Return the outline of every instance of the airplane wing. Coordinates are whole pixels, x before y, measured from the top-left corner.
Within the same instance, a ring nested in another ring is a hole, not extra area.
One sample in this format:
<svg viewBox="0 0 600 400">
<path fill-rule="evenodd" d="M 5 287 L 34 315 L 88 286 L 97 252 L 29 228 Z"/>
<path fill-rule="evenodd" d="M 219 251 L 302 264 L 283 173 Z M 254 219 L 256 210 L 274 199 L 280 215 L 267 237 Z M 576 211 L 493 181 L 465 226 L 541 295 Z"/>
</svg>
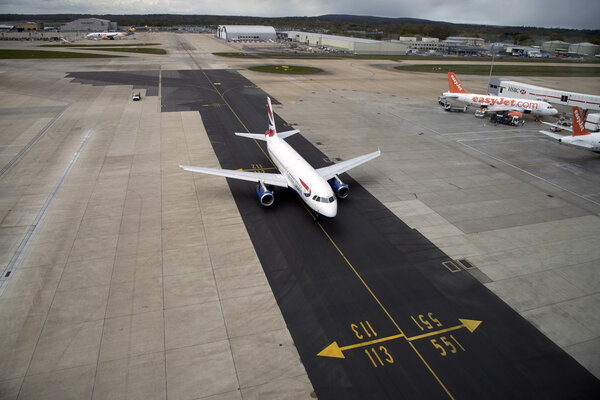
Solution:
<svg viewBox="0 0 600 400">
<path fill-rule="evenodd" d="M 265 134 L 251 133 L 245 133 L 235 132 L 235 135 L 242 137 L 250 138 L 252 139 L 266 141 L 267 136 Z M 292 131 L 278 132 L 277 134 L 279 137 L 284 139 L 292 135 L 301 132 L 298 130 L 290 130 Z"/>
<path fill-rule="evenodd" d="M 279 132 L 277 134 L 279 137 L 284 139 L 295 134 L 301 132 L 298 130 L 289 130 L 291 131 Z"/>
<path fill-rule="evenodd" d="M 197 167 L 191 166 L 179 165 L 183 170 L 194 172 L 220 176 L 237 179 L 254 182 L 262 182 L 268 185 L 271 185 L 288 188 L 288 183 L 284 176 L 280 174 L 270 173 L 252 172 L 232 170 L 211 168 Z"/>
<path fill-rule="evenodd" d="M 569 143 L 570 144 L 574 146 L 581 147 L 590 150 L 594 150 L 594 146 L 591 144 L 582 140 L 577 140 Z"/>
<path fill-rule="evenodd" d="M 373 159 L 377 157 L 381 154 L 380 150 L 376 150 L 378 151 L 368 154 L 364 155 L 348 160 L 335 164 L 325 167 L 317 169 L 316 170 L 326 181 L 332 178 L 336 175 L 347 171 L 353 168 Z"/>
<path fill-rule="evenodd" d="M 565 130 L 570 132 L 574 132 L 573 131 L 572 127 L 565 126 L 551 123 L 547 122 L 541 121 L 542 123 L 550 126 L 555 127 L 561 130 Z"/>
<path fill-rule="evenodd" d="M 523 112 L 523 109 L 517 108 L 510 106 L 505 106 L 493 105 L 495 106 L 481 107 L 487 112 L 502 112 L 506 111 L 513 112 L 511 111 L 519 112 Z"/>
<path fill-rule="evenodd" d="M 245 133 L 235 132 L 236 137 L 237 136 L 249 138 L 257 140 L 261 140 L 265 142 L 266 138 L 265 134 L 251 133 Z"/>
<path fill-rule="evenodd" d="M 547 131 L 540 130 L 539 132 L 554 139 L 559 140 L 563 138 L 565 136 L 558 134 Z"/>
</svg>

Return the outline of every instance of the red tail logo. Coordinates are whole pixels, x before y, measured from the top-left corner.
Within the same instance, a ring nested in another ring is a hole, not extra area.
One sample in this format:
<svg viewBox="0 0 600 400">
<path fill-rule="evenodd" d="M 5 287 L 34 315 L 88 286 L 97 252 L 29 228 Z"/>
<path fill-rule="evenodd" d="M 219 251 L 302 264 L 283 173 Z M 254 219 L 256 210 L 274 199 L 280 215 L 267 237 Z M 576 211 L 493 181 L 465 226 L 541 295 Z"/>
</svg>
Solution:
<svg viewBox="0 0 600 400">
<path fill-rule="evenodd" d="M 585 129 L 585 122 L 581 114 L 579 107 L 574 107 L 573 110 L 573 119 L 572 123 L 573 131 L 573 136 L 577 136 L 586 135 L 590 133 Z"/>
<path fill-rule="evenodd" d="M 464 88 L 456 76 L 453 72 L 448 72 L 449 89 L 451 93 L 469 93 Z"/>
<path fill-rule="evenodd" d="M 273 136 L 276 134 L 276 130 L 273 111 L 272 108 L 271 101 L 269 97 L 267 97 L 268 120 L 269 126 L 269 130 L 264 133 L 268 136 Z"/>
<path fill-rule="evenodd" d="M 301 179 L 299 179 L 301 184 L 308 193 L 303 193 L 306 197 L 310 197 L 311 193 L 312 193 L 310 187 Z"/>
</svg>

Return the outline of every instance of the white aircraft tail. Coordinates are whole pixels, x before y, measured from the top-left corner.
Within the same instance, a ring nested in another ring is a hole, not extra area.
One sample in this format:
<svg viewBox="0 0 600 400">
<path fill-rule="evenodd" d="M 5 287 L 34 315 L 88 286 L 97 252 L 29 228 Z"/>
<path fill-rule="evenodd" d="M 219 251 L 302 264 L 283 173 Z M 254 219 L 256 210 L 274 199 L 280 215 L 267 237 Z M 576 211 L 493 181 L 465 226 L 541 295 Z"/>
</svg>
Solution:
<svg viewBox="0 0 600 400">
<path fill-rule="evenodd" d="M 236 132 L 235 135 L 243 137 L 251 138 L 257 140 L 261 140 L 265 141 L 269 137 L 275 137 L 286 138 L 301 131 L 297 130 L 293 130 L 277 133 L 275 124 L 274 115 L 271 102 L 270 97 L 267 97 L 267 106 L 268 110 L 267 114 L 268 118 L 268 130 L 266 130 L 264 134 L 252 133 L 242 133 Z"/>
</svg>

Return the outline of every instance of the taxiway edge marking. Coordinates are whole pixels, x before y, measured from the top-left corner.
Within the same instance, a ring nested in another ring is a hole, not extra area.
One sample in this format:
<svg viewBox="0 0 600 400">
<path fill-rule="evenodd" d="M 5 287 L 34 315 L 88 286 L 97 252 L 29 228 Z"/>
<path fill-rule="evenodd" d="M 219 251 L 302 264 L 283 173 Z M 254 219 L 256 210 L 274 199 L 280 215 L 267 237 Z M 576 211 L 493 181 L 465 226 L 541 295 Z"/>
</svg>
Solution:
<svg viewBox="0 0 600 400">
<path fill-rule="evenodd" d="M 15 253 L 3 272 L 0 278 L 0 296 L 4 293 L 9 279 L 20 264 L 24 257 L 25 253 L 38 229 L 47 213 L 52 203 L 82 151 L 88 140 L 94 131 L 90 129 L 87 132 L 66 168 L 54 187 L 52 191 L 38 213 L 32 224 L 27 231 Z"/>
</svg>

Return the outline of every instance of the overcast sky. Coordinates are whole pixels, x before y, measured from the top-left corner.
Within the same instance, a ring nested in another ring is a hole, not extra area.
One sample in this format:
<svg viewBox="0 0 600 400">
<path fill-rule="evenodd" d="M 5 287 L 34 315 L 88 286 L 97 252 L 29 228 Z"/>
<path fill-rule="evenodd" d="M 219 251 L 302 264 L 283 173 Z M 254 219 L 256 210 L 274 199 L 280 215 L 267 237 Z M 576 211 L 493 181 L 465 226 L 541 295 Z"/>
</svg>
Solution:
<svg viewBox="0 0 600 400">
<path fill-rule="evenodd" d="M 144 14 L 163 13 L 186 14 L 240 15 L 273 17 L 290 16 L 316 16 L 326 14 L 339 14 L 368 15 L 390 17 L 409 17 L 458 23 L 522 26 L 560 27 L 582 29 L 600 29 L 600 1 L 595 0 L 404 0 L 212 0 L 7 0 L 0 0 L 0 13 L 41 14 L 68 13 L 103 14 Z"/>
</svg>

